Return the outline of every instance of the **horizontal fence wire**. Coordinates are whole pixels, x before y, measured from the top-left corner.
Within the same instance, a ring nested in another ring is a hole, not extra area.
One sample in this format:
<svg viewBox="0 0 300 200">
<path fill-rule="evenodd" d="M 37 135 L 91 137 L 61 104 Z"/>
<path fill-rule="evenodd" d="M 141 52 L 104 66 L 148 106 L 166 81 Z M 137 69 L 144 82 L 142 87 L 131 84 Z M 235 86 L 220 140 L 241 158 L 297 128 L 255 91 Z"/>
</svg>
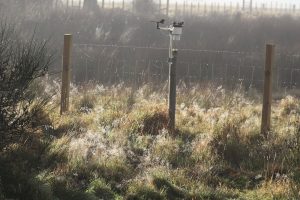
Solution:
<svg viewBox="0 0 300 200">
<path fill-rule="evenodd" d="M 168 80 L 168 48 L 162 47 L 154 47 L 127 45 L 99 44 L 74 44 L 72 60 L 73 69 L 72 67 L 73 80 L 78 83 L 94 81 L 104 84 L 112 84 L 123 83 L 132 84 L 138 87 L 146 83 L 163 83 Z M 248 87 L 253 87 L 261 89 L 263 86 L 264 64 L 264 51 L 260 52 L 247 52 L 222 50 L 184 49 L 179 49 L 177 68 L 177 80 L 182 81 L 188 85 L 198 83 L 210 83 L 234 86 L 241 83 Z M 300 55 L 295 54 L 291 55 L 281 53 L 277 53 L 274 72 L 274 81 L 278 87 L 293 88 L 300 88 Z M 60 74 L 59 70 L 51 74 Z"/>
<path fill-rule="evenodd" d="M 126 45 L 107 44 L 74 44 L 75 47 L 105 47 L 124 48 L 139 49 L 158 50 L 168 50 L 168 48 L 166 47 L 158 47 L 150 46 L 148 47 L 144 46 Z M 253 54 L 254 52 L 233 51 L 223 50 L 212 50 L 198 49 L 194 49 L 180 48 L 180 51 L 200 52 L 216 53 L 220 53 L 237 54 Z M 295 56 L 297 56 L 296 54 Z"/>
</svg>

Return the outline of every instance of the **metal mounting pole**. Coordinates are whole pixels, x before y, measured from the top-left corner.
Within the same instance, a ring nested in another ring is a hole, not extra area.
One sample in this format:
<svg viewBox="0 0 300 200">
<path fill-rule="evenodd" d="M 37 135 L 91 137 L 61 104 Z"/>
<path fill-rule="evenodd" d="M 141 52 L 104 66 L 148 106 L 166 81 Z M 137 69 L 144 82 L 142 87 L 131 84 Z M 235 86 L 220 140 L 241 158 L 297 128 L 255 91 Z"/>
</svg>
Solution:
<svg viewBox="0 0 300 200">
<path fill-rule="evenodd" d="M 177 53 L 178 53 L 177 49 L 172 49 L 172 58 L 170 58 L 169 65 L 169 100 L 168 98 L 169 106 L 169 121 L 168 126 L 171 132 L 175 130 L 175 122 L 176 104 L 176 69 Z"/>
</svg>

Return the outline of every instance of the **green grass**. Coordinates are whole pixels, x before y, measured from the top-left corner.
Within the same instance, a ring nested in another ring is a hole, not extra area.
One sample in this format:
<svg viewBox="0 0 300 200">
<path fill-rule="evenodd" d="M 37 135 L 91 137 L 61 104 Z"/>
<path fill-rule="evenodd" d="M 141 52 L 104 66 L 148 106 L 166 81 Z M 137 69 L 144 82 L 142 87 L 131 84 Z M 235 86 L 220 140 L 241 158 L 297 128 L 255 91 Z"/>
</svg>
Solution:
<svg viewBox="0 0 300 200">
<path fill-rule="evenodd" d="M 195 86 L 189 89 L 179 88 L 176 114 L 177 118 L 175 132 L 170 132 L 167 128 L 167 95 L 164 89 L 156 90 L 149 84 L 136 91 L 121 85 L 109 87 L 91 86 L 83 93 L 74 88 L 71 91 L 71 111 L 63 116 L 59 115 L 59 97 L 54 96 L 49 107 L 45 108 L 52 125 L 51 131 L 38 130 L 38 133 L 28 133 L 29 140 L 25 143 L 17 142 L 6 147 L 0 154 L 0 198 L 43 199 L 239 199 L 243 200 L 260 199 L 299 199 L 300 177 L 300 130 L 299 126 L 300 112 L 300 100 L 295 96 L 288 96 L 272 103 L 272 129 L 267 138 L 260 135 L 261 101 L 256 91 L 244 91 L 242 87 L 229 91 L 221 87 L 203 87 Z"/>
</svg>

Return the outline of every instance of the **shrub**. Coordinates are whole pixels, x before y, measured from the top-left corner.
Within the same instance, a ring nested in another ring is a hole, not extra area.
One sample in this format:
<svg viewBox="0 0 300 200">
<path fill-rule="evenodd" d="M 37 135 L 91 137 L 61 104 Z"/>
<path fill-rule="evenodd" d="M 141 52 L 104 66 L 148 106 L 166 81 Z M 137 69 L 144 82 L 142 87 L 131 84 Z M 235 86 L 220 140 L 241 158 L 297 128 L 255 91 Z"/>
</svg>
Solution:
<svg viewBox="0 0 300 200">
<path fill-rule="evenodd" d="M 5 140 L 10 133 L 23 130 L 27 127 L 30 127 L 32 119 L 47 102 L 48 98 L 47 97 L 37 97 L 36 91 L 30 90 L 30 87 L 35 80 L 45 74 L 50 64 L 51 58 L 48 54 L 46 42 L 38 42 L 33 37 L 28 41 L 24 41 L 19 38 L 14 27 L 5 23 L 0 23 L 0 44 L 1 42 L 0 51 L 0 136 Z"/>
<path fill-rule="evenodd" d="M 129 120 L 129 125 L 132 133 L 141 133 L 147 135 L 158 135 L 162 129 L 167 129 L 168 125 L 168 116 L 166 111 L 161 111 L 157 109 L 159 108 L 153 108 L 155 109 L 151 111 L 147 110 L 146 112 L 142 112 L 138 111 L 136 114 L 135 112 L 136 116 L 135 116 L 130 117 L 133 119 Z"/>
</svg>

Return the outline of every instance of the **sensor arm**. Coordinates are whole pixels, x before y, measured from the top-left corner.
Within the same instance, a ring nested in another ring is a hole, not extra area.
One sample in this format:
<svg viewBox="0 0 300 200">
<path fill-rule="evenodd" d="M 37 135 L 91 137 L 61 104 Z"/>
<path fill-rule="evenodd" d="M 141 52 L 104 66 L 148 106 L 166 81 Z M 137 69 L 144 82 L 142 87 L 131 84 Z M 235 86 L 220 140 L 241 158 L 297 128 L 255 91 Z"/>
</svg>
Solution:
<svg viewBox="0 0 300 200">
<path fill-rule="evenodd" d="M 172 31 L 172 28 L 168 27 L 159 27 L 158 25 L 158 29 L 168 31 Z"/>
</svg>

